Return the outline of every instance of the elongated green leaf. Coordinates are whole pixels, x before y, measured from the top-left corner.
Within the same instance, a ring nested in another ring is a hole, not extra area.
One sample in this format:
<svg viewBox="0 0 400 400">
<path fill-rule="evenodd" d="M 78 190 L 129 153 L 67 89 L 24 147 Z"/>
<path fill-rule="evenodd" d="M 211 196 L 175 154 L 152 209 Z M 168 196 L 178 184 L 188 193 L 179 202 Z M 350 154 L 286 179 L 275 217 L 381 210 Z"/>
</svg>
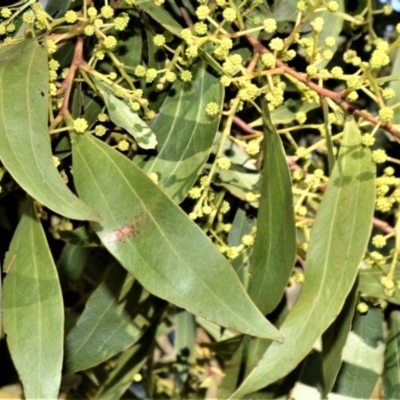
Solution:
<svg viewBox="0 0 400 400">
<path fill-rule="evenodd" d="M 63 301 L 57 273 L 41 224 L 35 213 L 32 201 L 29 201 L 15 233 L 3 267 L 7 275 L 4 281 L 3 306 L 4 329 L 12 358 L 21 379 L 26 399 L 57 399 L 60 385 L 63 353 L 63 332 L 64 318 Z"/>
<path fill-rule="evenodd" d="M 323 397 L 325 398 L 332 389 L 341 366 L 342 362 L 342 351 L 351 328 L 351 324 L 353 319 L 357 294 L 358 285 L 356 283 L 346 300 L 343 308 L 334 322 L 322 336 L 322 364 L 324 387 Z"/>
<path fill-rule="evenodd" d="M 390 87 L 394 90 L 395 94 L 394 98 L 388 100 L 388 105 L 393 105 L 399 102 L 400 100 L 400 82 L 399 78 L 395 79 L 390 82 L 389 87 Z M 391 73 L 393 75 L 398 75 L 400 72 L 400 53 L 399 49 L 397 49 L 397 53 L 394 61 Z M 393 122 L 397 124 L 400 123 L 400 112 L 399 108 L 396 108 L 392 111 L 394 111 L 394 120 Z"/>
<path fill-rule="evenodd" d="M 64 183 L 53 163 L 47 127 L 48 109 L 48 78 L 47 55 L 46 49 L 35 40 L 27 40 L 11 46 L 0 46 L 0 157 L 8 171 L 23 189 L 40 202 L 52 210 L 67 217 L 80 220 L 101 220 L 98 215 L 71 192 Z"/>
<path fill-rule="evenodd" d="M 157 6 L 152 2 L 148 0 L 137 0 L 136 2 L 142 10 L 146 12 L 149 15 L 167 30 L 180 38 L 182 28 L 171 16 L 171 15 L 162 8 Z"/>
<path fill-rule="evenodd" d="M 194 316 L 186 311 L 181 311 L 176 314 L 175 346 L 176 361 L 174 365 L 176 370 L 175 376 L 176 386 L 182 390 L 188 377 L 189 369 L 196 361 L 195 353 L 196 339 L 196 324 Z M 185 397 L 184 393 L 181 393 L 181 397 Z"/>
<path fill-rule="evenodd" d="M 123 128 L 134 137 L 140 147 L 147 149 L 154 149 L 157 144 L 157 139 L 150 127 L 134 112 L 131 109 L 124 101 L 116 97 L 113 90 L 110 86 L 98 79 L 94 79 L 97 86 L 101 91 L 108 111 L 111 119 L 116 125 Z"/>
<path fill-rule="evenodd" d="M 261 195 L 257 220 L 257 233 L 250 262 L 250 273 L 251 277 L 248 290 L 250 296 L 263 314 L 267 314 L 274 310 L 282 297 L 295 261 L 296 247 L 296 233 L 293 204 L 292 184 L 284 149 L 280 138 L 270 119 L 267 107 L 263 105 L 263 110 L 265 114 L 264 143 L 264 161 L 262 182 L 260 191 Z"/>
<path fill-rule="evenodd" d="M 251 335 L 277 339 L 281 339 L 276 329 L 264 318 L 251 301 L 230 265 L 216 249 L 200 229 L 183 213 L 181 209 L 160 190 L 148 177 L 144 172 L 128 159 L 99 140 L 89 135 L 76 135 L 74 139 L 73 154 L 75 182 L 80 195 L 91 204 L 97 204 L 104 214 L 102 223 L 92 225 L 105 246 L 143 285 L 150 292 L 183 308 L 196 315 L 203 316 L 223 326 L 230 327 Z"/>
<path fill-rule="evenodd" d="M 400 320 L 400 311 L 392 311 L 390 315 L 390 328 L 389 335 L 387 339 L 387 345 L 385 353 L 385 365 L 383 379 L 384 389 L 383 398 L 388 400 L 396 398 L 400 392 Z"/>
<path fill-rule="evenodd" d="M 366 315 L 355 314 L 352 331 L 349 335 L 343 350 L 343 363 L 332 392 L 341 396 L 338 398 L 353 399 L 370 399 L 379 380 L 383 370 L 384 364 L 384 351 L 383 312 L 378 308 L 370 308 Z"/>
<path fill-rule="evenodd" d="M 333 321 L 340 311 L 357 275 L 357 269 L 365 250 L 371 229 L 371 220 L 373 213 L 375 196 L 374 189 L 375 166 L 372 160 L 370 150 L 362 147 L 360 133 L 354 120 L 350 116 L 346 122 L 342 147 L 316 218 L 312 231 L 310 246 L 307 256 L 305 272 L 305 280 L 299 299 L 284 322 L 280 330 L 286 341 L 282 344 L 272 343 L 257 365 L 250 373 L 232 397 L 238 399 L 275 381 L 292 371 L 309 352 L 317 339 Z"/>
<path fill-rule="evenodd" d="M 109 400 L 113 400 L 120 399 L 132 383 L 133 377 L 135 374 L 139 372 L 143 365 L 147 354 L 152 348 L 152 344 L 154 340 L 155 330 L 156 326 L 152 326 L 136 344 L 130 348 L 124 351 L 116 362 L 116 364 L 112 371 L 107 374 L 107 378 L 103 381 L 94 399 Z"/>
<path fill-rule="evenodd" d="M 168 195 L 178 203 L 184 199 L 197 178 L 211 151 L 219 124 L 219 117 L 210 118 L 205 112 L 205 108 L 208 103 L 215 102 L 222 109 L 222 88 L 218 79 L 206 70 L 206 63 L 200 60 L 193 71 L 194 77 L 190 89 L 180 81 L 176 81 L 163 104 L 159 114 L 151 126 L 156 135 L 159 144 L 157 155 L 143 164 L 143 168 L 147 173 L 154 172 L 159 176 L 160 184 Z"/>
<path fill-rule="evenodd" d="M 58 261 L 57 266 L 60 279 L 63 284 L 67 284 L 68 283 L 72 284 L 76 283 L 79 279 L 84 269 L 88 259 L 90 255 L 90 250 L 89 248 L 74 246 L 76 245 L 67 244 L 64 248 Z"/>
<path fill-rule="evenodd" d="M 136 342 L 146 330 L 161 308 L 161 301 L 152 296 L 124 269 L 117 264 L 113 265 L 105 279 L 89 298 L 84 311 L 76 325 L 69 333 L 66 339 L 64 366 L 66 373 L 70 373 L 90 368 L 108 359 Z"/>
<path fill-rule="evenodd" d="M 242 244 L 241 240 L 243 236 L 251 234 L 252 228 L 255 226 L 256 220 L 254 219 L 251 220 L 247 218 L 246 213 L 243 209 L 239 208 L 236 213 L 230 230 L 228 236 L 228 247 L 234 247 L 238 246 Z M 238 257 L 231 261 L 231 264 L 236 272 L 239 278 L 246 288 L 248 283 L 249 277 L 249 258 L 252 250 L 253 249 L 249 248 L 244 251 L 242 251 Z"/>
</svg>

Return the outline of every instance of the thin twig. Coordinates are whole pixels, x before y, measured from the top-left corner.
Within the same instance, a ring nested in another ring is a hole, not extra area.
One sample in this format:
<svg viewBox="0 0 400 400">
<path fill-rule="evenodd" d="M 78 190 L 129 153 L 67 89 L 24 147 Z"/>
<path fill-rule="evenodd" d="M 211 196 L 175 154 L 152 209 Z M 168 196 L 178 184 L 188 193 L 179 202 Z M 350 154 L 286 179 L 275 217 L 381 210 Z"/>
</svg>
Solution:
<svg viewBox="0 0 400 400">
<path fill-rule="evenodd" d="M 61 107 L 57 116 L 52 122 L 49 127 L 49 131 L 55 129 L 58 125 L 64 118 L 65 114 L 69 113 L 69 103 L 73 84 L 77 69 L 84 63 L 83 54 L 83 37 L 77 37 L 74 53 L 73 59 L 70 66 L 67 76 L 62 83 L 62 87 L 64 91 L 64 95 Z"/>
<path fill-rule="evenodd" d="M 307 74 L 300 73 L 291 68 L 279 59 L 276 60 L 276 65 L 283 70 L 286 74 L 290 75 L 300 82 L 306 85 L 311 89 L 318 93 L 321 96 L 325 98 L 329 98 L 341 107 L 344 111 L 362 118 L 370 122 L 371 124 L 376 125 L 380 124 L 382 128 L 398 138 L 400 138 L 400 131 L 396 129 L 391 123 L 387 124 L 384 124 L 376 118 L 360 110 L 346 100 L 341 93 L 329 90 L 320 86 L 308 79 Z M 245 34 L 246 38 L 253 47 L 253 51 L 263 53 L 261 54 L 271 53 L 268 49 L 259 42 L 255 37 L 250 34 Z"/>
</svg>

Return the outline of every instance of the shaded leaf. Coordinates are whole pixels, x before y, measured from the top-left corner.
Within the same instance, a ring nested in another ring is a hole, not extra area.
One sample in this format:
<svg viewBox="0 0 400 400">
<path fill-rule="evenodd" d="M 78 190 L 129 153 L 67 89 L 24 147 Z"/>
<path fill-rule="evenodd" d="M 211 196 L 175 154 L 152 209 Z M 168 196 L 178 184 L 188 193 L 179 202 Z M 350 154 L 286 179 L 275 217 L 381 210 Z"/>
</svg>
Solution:
<svg viewBox="0 0 400 400">
<path fill-rule="evenodd" d="M 238 399 L 267 385 L 274 382 L 294 369 L 309 352 L 317 339 L 333 321 L 340 311 L 349 292 L 356 278 L 358 266 L 363 256 L 369 237 L 375 197 L 375 166 L 372 160 L 370 150 L 362 146 L 360 132 L 354 120 L 350 116 L 345 123 L 344 137 L 339 157 L 336 163 L 326 192 L 320 205 L 312 231 L 305 271 L 305 280 L 299 299 L 282 325 L 280 331 L 286 340 L 283 344 L 273 343 L 232 397 Z"/>
<path fill-rule="evenodd" d="M 146 12 L 149 15 L 168 31 L 179 37 L 183 28 L 171 17 L 171 15 L 162 8 L 157 6 L 149 0 L 137 0 L 136 2 L 142 10 Z"/>
<path fill-rule="evenodd" d="M 154 338 L 156 325 L 153 325 L 140 339 L 136 344 L 122 353 L 116 362 L 116 364 L 112 371 L 107 374 L 107 378 L 102 382 L 97 393 L 96 394 L 95 399 L 110 400 L 120 399 L 132 383 L 133 376 L 140 371 L 145 361 L 145 357 L 151 348 Z"/>
<path fill-rule="evenodd" d="M 162 106 L 157 118 L 150 124 L 157 137 L 158 145 L 157 155 L 150 159 L 146 159 L 142 166 L 147 173 L 153 172 L 158 175 L 160 184 L 168 195 L 178 203 L 184 199 L 196 180 L 210 153 L 220 121 L 219 117 L 210 118 L 205 112 L 206 105 L 211 102 L 215 102 L 222 109 L 222 97 L 223 91 L 220 83 L 217 78 L 208 72 L 204 61 L 199 61 L 192 72 L 194 77 L 190 87 L 179 80 L 175 82 Z"/>
<path fill-rule="evenodd" d="M 60 279 L 63 284 L 69 283 L 71 284 L 76 283 L 79 279 L 84 269 L 91 252 L 90 248 L 79 247 L 71 244 L 67 244 L 64 248 L 58 261 L 57 266 Z"/>
<path fill-rule="evenodd" d="M 118 98 L 114 94 L 114 90 L 107 84 L 98 79 L 94 78 L 97 87 L 101 90 L 103 97 L 105 103 L 111 119 L 113 123 L 123 128 L 134 137 L 140 147 L 147 149 L 154 149 L 157 144 L 157 139 L 150 127 L 139 117 L 137 113 L 133 112 L 126 102 Z"/>
<path fill-rule="evenodd" d="M 385 365 L 383 377 L 383 385 L 384 389 L 383 394 L 383 399 L 393 399 L 400 394 L 400 353 L 400 311 L 392 311 L 390 315 L 390 327 L 385 354 Z"/>
<path fill-rule="evenodd" d="M 175 331 L 175 348 L 176 360 L 174 364 L 176 372 L 175 373 L 175 380 L 177 388 L 181 389 L 185 386 L 185 382 L 188 380 L 189 369 L 196 361 L 195 353 L 196 341 L 196 322 L 194 316 L 186 311 L 181 311 L 176 314 L 175 319 L 176 328 Z"/>
<path fill-rule="evenodd" d="M 128 159 L 99 140 L 89 135 L 76 135 L 74 139 L 73 154 L 75 182 L 80 195 L 90 203 L 98 205 L 104 213 L 104 221 L 92 225 L 107 249 L 142 283 L 144 287 L 152 293 L 187 310 L 193 314 L 203 316 L 223 326 L 230 327 L 251 335 L 279 339 L 276 329 L 264 318 L 251 301 L 230 265 L 198 227 L 184 214 L 182 210 L 159 189 L 144 172 Z"/>
<path fill-rule="evenodd" d="M 383 370 L 384 360 L 384 351 L 383 314 L 381 310 L 377 308 L 369 308 L 367 314 L 363 315 L 356 313 L 354 318 L 352 331 L 349 335 L 343 350 L 343 363 L 332 392 L 334 394 L 339 394 L 347 399 L 370 399 Z"/>
<path fill-rule="evenodd" d="M 269 117 L 268 109 L 263 101 L 263 111 L 265 115 L 264 140 L 264 162 L 262 174 L 261 194 L 257 219 L 257 233 L 250 261 L 250 273 L 251 277 L 248 289 L 248 293 L 263 314 L 267 314 L 275 309 L 282 297 L 294 264 L 296 252 L 296 233 L 293 203 L 292 183 L 283 146 L 280 138 Z"/>
<path fill-rule="evenodd" d="M 323 397 L 325 398 L 332 389 L 333 387 L 342 364 L 342 352 L 351 328 L 351 324 L 353 319 L 357 297 L 357 283 L 356 283 L 346 300 L 342 310 L 341 311 L 338 316 L 322 337 L 322 367 L 324 386 Z"/>
<path fill-rule="evenodd" d="M 90 368 L 106 360 L 135 343 L 143 334 L 150 325 L 153 319 L 157 317 L 161 308 L 161 301 L 155 298 L 142 288 L 140 284 L 124 269 L 115 263 L 107 274 L 105 279 L 93 293 L 88 300 L 85 308 L 76 325 L 69 333 L 66 339 L 64 368 L 66 373 L 70 373 Z"/>
<path fill-rule="evenodd" d="M 11 46 L 0 46 L 0 157 L 8 171 L 21 187 L 25 190 L 34 198 L 52 210 L 67 217 L 80 220 L 94 220 L 98 221 L 102 218 L 74 195 L 64 183 L 53 162 L 47 126 L 48 110 L 48 79 L 47 50 L 34 39 L 23 41 Z"/>
<path fill-rule="evenodd" d="M 8 345 L 13 361 L 23 385 L 26 399 L 57 399 L 60 385 L 63 353 L 63 332 L 64 318 L 63 301 L 57 273 L 41 224 L 33 208 L 33 203 L 30 199 L 16 230 L 4 263 L 4 271 L 7 275 L 4 281 L 3 298 L 3 321 Z"/>
</svg>

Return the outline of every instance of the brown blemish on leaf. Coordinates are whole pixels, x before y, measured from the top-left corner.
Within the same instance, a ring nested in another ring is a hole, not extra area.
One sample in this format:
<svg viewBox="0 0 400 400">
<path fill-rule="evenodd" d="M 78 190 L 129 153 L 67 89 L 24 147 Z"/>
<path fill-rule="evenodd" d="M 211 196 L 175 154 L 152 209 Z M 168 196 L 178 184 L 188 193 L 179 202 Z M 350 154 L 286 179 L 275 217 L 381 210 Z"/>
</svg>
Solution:
<svg viewBox="0 0 400 400">
<path fill-rule="evenodd" d="M 109 243 L 119 242 L 123 242 L 129 238 L 137 238 L 141 234 L 145 232 L 145 227 L 146 213 L 143 211 L 141 211 L 127 224 L 118 229 L 112 231 L 107 234 L 104 239 Z"/>
</svg>

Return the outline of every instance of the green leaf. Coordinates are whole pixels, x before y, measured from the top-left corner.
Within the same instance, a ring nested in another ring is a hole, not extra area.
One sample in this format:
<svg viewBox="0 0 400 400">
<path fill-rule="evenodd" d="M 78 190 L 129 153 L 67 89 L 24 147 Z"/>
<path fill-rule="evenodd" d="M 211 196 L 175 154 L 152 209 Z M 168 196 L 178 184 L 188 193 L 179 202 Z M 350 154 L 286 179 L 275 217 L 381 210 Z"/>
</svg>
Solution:
<svg viewBox="0 0 400 400">
<path fill-rule="evenodd" d="M 176 386 L 181 390 L 184 388 L 189 375 L 189 368 L 196 363 L 195 349 L 196 347 L 196 322 L 194 316 L 186 311 L 181 311 L 176 314 L 175 347 L 176 360 L 174 364 L 176 370 L 175 377 Z M 184 397 L 182 392 L 180 396 Z"/>
<path fill-rule="evenodd" d="M 90 368 L 106 360 L 135 343 L 141 337 L 153 320 L 159 313 L 161 301 L 155 298 L 142 288 L 140 284 L 124 269 L 115 263 L 108 273 L 103 281 L 90 297 L 83 312 L 76 325 L 69 333 L 66 339 L 64 368 L 66 373 L 70 373 Z"/>
<path fill-rule="evenodd" d="M 334 320 L 340 311 L 349 292 L 356 278 L 358 266 L 365 252 L 371 229 L 371 220 L 374 208 L 375 192 L 375 166 L 372 160 L 370 149 L 364 148 L 361 143 L 361 135 L 355 122 L 350 116 L 345 123 L 344 137 L 339 157 L 336 163 L 326 192 L 320 205 L 312 231 L 305 269 L 305 280 L 299 299 L 282 325 L 280 330 L 285 340 L 284 344 L 272 343 L 264 355 L 239 388 L 232 396 L 236 399 L 242 398 L 245 394 L 256 391 L 274 382 L 292 371 L 308 353 L 318 338 Z"/>
<path fill-rule="evenodd" d="M 332 389 L 333 387 L 342 364 L 342 351 L 351 328 L 351 324 L 353 319 L 357 297 L 358 284 L 355 284 L 338 316 L 322 337 L 322 369 L 324 381 L 324 390 L 323 397 L 325 398 Z"/>
<path fill-rule="evenodd" d="M 379 380 L 383 370 L 384 362 L 384 352 L 385 348 L 383 326 L 383 312 L 378 308 L 369 308 L 367 314 L 363 315 L 356 313 L 354 318 L 352 331 L 349 335 L 345 346 L 343 350 L 343 359 L 344 361 L 332 392 L 342 396 L 339 398 L 354 399 L 370 399 Z"/>
<path fill-rule="evenodd" d="M 251 220 L 247 218 L 246 213 L 242 208 L 238 208 L 232 223 L 232 226 L 229 232 L 228 237 L 227 243 L 229 247 L 235 247 L 241 245 L 241 240 L 243 236 L 251 234 L 252 228 L 255 226 L 256 220 L 254 219 Z M 239 256 L 232 260 L 231 263 L 239 278 L 246 288 L 249 278 L 249 253 L 253 250 L 248 248 L 240 253 Z"/>
<path fill-rule="evenodd" d="M 48 62 L 46 49 L 35 40 L 25 40 L 14 45 L 0 46 L 0 157 L 7 170 L 23 189 L 45 206 L 58 213 L 67 217 L 79 220 L 93 220 L 98 221 L 102 218 L 80 200 L 67 188 L 53 163 L 47 126 L 48 112 Z"/>
<path fill-rule="evenodd" d="M 91 204 L 99 206 L 104 213 L 103 222 L 92 225 L 105 246 L 115 258 L 137 278 L 148 291 L 197 315 L 203 316 L 223 326 L 230 327 L 248 334 L 280 340 L 277 330 L 264 318 L 251 301 L 230 265 L 205 235 L 172 200 L 167 197 L 148 177 L 144 172 L 128 159 L 99 140 L 89 135 L 76 135 L 74 139 L 73 152 L 74 175 L 78 193 Z"/>
<path fill-rule="evenodd" d="M 3 321 L 8 345 L 13 361 L 23 385 L 26 399 L 57 399 L 60 385 L 63 353 L 63 332 L 64 318 L 63 301 L 57 273 L 42 226 L 33 208 L 33 203 L 30 199 L 16 230 L 6 257 L 3 270 L 7 275 L 4 281 L 3 296 Z"/>
<path fill-rule="evenodd" d="M 60 279 L 63 285 L 68 283 L 72 284 L 77 283 L 84 269 L 90 255 L 91 250 L 89 248 L 74 246 L 76 245 L 67 244 L 64 248 L 59 259 L 57 263 L 57 267 Z"/>
<path fill-rule="evenodd" d="M 360 277 L 359 290 L 362 296 L 372 297 L 375 298 L 385 300 L 390 303 L 400 305 L 400 289 L 395 284 L 393 296 L 387 296 L 382 285 L 381 285 L 380 281 L 383 276 L 389 272 L 390 265 L 385 265 L 380 269 L 376 268 L 362 269 L 360 272 Z M 395 280 L 400 280 L 400 270 L 399 263 L 396 267 L 394 277 Z"/>
<path fill-rule="evenodd" d="M 156 119 L 150 124 L 157 137 L 158 143 L 157 155 L 143 163 L 143 169 L 148 173 L 153 172 L 158 175 L 160 184 L 168 195 L 178 203 L 184 199 L 196 180 L 211 151 L 220 120 L 219 116 L 211 118 L 205 114 L 206 105 L 210 102 L 215 102 L 222 109 L 222 97 L 223 91 L 219 80 L 206 70 L 206 63 L 201 60 L 192 71 L 193 79 L 190 86 L 178 80 L 174 84 Z"/>
<path fill-rule="evenodd" d="M 130 348 L 122 352 L 116 363 L 115 367 L 108 373 L 106 379 L 101 384 L 95 398 L 97 400 L 111 400 L 120 399 L 132 383 L 132 377 L 141 370 L 148 352 L 151 351 L 154 339 L 156 326 L 153 325 L 141 338 L 137 343 Z"/>
<path fill-rule="evenodd" d="M 292 182 L 286 159 L 286 155 L 280 138 L 270 119 L 265 102 L 263 102 L 263 111 L 265 115 L 264 142 L 264 161 L 260 194 L 261 194 L 257 220 L 257 233 L 250 261 L 250 273 L 251 277 L 248 289 L 248 293 L 263 314 L 267 314 L 275 309 L 282 297 L 294 264 L 296 252 L 296 233 L 293 204 Z"/>
<path fill-rule="evenodd" d="M 384 394 L 383 399 L 395 399 L 400 393 L 400 357 L 399 359 L 400 351 L 400 311 L 392 311 L 390 315 L 390 327 L 385 354 L 385 365 L 383 379 Z"/>
<path fill-rule="evenodd" d="M 156 21 L 167 30 L 177 36 L 180 37 L 183 28 L 173 19 L 169 13 L 162 8 L 156 5 L 148 0 L 137 0 L 136 2 L 140 8 L 153 18 Z"/>
<path fill-rule="evenodd" d="M 94 78 L 96 85 L 101 91 L 108 111 L 111 119 L 116 125 L 125 129 L 128 133 L 132 135 L 137 142 L 139 146 L 145 149 L 154 149 L 157 144 L 157 139 L 150 127 L 139 117 L 137 113 L 133 112 L 126 102 L 116 97 L 112 88 L 107 84 L 98 79 Z"/>
<path fill-rule="evenodd" d="M 396 104 L 400 101 L 400 81 L 399 79 L 395 79 L 390 82 L 389 87 L 393 89 L 395 93 L 395 96 L 391 99 L 387 101 L 388 106 L 390 106 Z M 396 57 L 395 57 L 392 68 L 391 75 L 396 75 L 400 74 L 400 51 L 398 48 L 397 50 Z M 398 107 L 393 110 L 394 112 L 394 118 L 393 123 L 395 124 L 399 124 L 400 122 L 400 111 Z"/>
</svg>

